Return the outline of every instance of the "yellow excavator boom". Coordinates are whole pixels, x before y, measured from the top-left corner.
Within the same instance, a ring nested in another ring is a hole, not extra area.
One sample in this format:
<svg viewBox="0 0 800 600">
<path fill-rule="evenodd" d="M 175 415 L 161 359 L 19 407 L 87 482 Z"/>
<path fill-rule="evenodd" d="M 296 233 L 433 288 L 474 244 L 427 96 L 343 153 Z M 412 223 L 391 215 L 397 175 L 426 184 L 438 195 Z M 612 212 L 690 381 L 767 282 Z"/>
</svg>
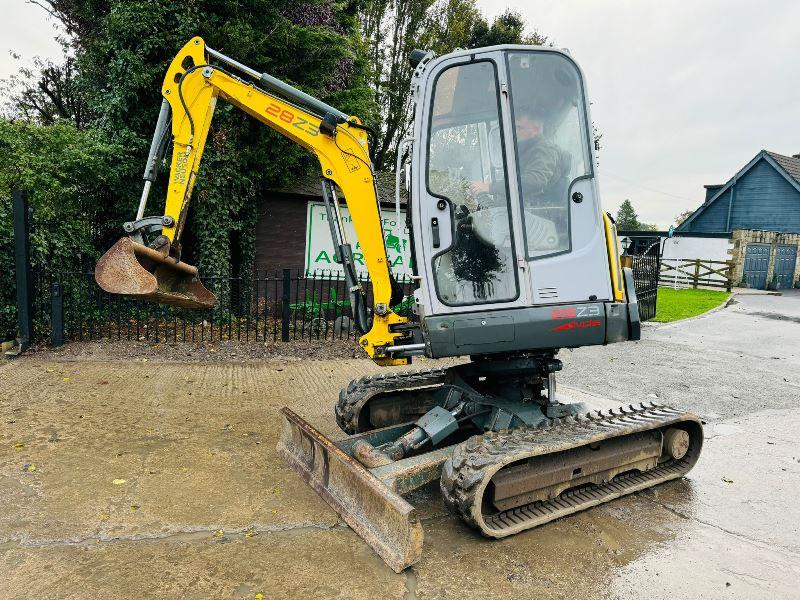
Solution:
<svg viewBox="0 0 800 600">
<path fill-rule="evenodd" d="M 315 154 L 320 164 L 323 181 L 335 183 L 343 193 L 373 287 L 374 307 L 371 326 L 360 339 L 361 346 L 377 363 L 387 365 L 408 364 L 408 358 L 391 359 L 384 349 L 392 346 L 401 334 L 390 331 L 391 326 L 408 321 L 391 310 L 392 278 L 388 262 L 369 151 L 367 132 L 355 116 L 331 122 L 330 115 L 320 117 L 297 103 L 290 102 L 231 73 L 224 66 L 208 64 L 209 53 L 221 55 L 206 47 L 202 38 L 194 37 L 180 50 L 171 63 L 164 78 L 162 95 L 171 108 L 173 148 L 165 208 L 160 225 L 163 248 L 176 248 L 186 222 L 187 213 L 217 101 L 221 98 Z M 159 262 L 158 251 L 125 240 L 113 256 L 111 252 L 98 263 L 96 277 L 101 286 L 113 292 L 110 272 L 118 279 L 123 275 L 129 283 L 131 269 L 120 269 L 122 251 L 127 252 L 130 262 L 134 253 L 141 264 L 146 259 L 151 271 L 174 269 L 174 263 L 181 264 L 184 273 L 191 275 L 180 261 L 167 255 Z M 172 303 L 159 281 L 160 298 L 156 292 L 149 295 L 150 299 L 185 306 L 196 306 L 178 299 Z M 338 204 L 334 192 L 335 216 L 339 221 Z M 137 218 L 141 218 L 145 193 Z M 133 293 L 129 287 L 120 293 Z"/>
</svg>

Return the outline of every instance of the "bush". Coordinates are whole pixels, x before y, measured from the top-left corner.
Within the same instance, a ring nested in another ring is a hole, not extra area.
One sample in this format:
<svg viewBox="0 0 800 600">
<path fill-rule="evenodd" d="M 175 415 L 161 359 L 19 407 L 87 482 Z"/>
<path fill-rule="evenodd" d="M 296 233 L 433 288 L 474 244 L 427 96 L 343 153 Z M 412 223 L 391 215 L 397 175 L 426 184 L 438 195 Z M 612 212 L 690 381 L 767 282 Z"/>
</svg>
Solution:
<svg viewBox="0 0 800 600">
<path fill-rule="evenodd" d="M 30 204 L 34 211 L 31 236 L 31 261 L 34 268 L 55 267 L 61 270 L 70 270 L 89 263 L 99 257 L 99 249 L 119 223 L 115 218 L 121 170 L 118 166 L 127 160 L 126 150 L 120 146 L 108 143 L 94 130 L 79 130 L 67 123 L 44 127 L 0 119 L 0 236 L 4 249 L 0 254 L 0 338 L 13 337 L 16 328 L 15 283 L 13 224 L 11 190 L 16 186 L 27 191 Z"/>
</svg>

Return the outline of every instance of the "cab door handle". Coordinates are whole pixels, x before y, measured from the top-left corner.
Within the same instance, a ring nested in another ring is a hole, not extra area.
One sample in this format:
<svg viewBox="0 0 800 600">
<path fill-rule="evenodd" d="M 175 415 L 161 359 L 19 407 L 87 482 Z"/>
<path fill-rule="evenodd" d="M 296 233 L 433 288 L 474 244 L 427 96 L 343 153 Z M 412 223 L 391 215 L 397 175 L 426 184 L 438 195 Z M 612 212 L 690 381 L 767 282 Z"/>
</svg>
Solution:
<svg viewBox="0 0 800 600">
<path fill-rule="evenodd" d="M 431 220 L 432 244 L 433 248 L 439 248 L 441 244 L 440 240 L 439 223 L 437 216 L 430 219 Z"/>
</svg>

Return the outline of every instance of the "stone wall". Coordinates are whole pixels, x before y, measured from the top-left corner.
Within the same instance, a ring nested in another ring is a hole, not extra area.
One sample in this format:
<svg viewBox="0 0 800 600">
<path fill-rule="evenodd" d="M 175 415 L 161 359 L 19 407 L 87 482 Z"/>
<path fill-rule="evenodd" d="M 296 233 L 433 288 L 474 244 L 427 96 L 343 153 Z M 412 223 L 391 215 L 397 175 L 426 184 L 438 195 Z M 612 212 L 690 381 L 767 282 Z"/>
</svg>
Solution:
<svg viewBox="0 0 800 600">
<path fill-rule="evenodd" d="M 800 234 L 794 233 L 782 233 L 771 231 L 741 229 L 733 231 L 731 237 L 732 248 L 728 250 L 734 263 L 734 281 L 737 285 L 743 278 L 746 248 L 748 243 L 755 243 L 770 244 L 771 248 L 770 259 L 767 276 L 767 284 L 771 281 L 773 276 L 776 246 L 781 245 L 798 245 L 797 260 L 795 267 L 793 284 L 796 285 L 800 276 Z"/>
</svg>

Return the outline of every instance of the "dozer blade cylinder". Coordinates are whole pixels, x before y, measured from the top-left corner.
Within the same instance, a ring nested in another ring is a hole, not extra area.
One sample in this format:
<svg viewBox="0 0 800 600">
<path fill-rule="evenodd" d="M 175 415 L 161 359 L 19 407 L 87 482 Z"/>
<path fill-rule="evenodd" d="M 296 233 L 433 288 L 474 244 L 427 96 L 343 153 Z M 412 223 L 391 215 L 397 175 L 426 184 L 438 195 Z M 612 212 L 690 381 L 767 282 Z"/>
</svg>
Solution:
<svg viewBox="0 0 800 600">
<path fill-rule="evenodd" d="M 103 290 L 110 293 L 140 298 L 167 305 L 188 308 L 210 308 L 216 304 L 216 296 L 203 286 L 198 277 L 197 268 L 164 255 L 156 250 L 138 243 L 127 237 L 123 237 L 102 256 L 95 267 L 95 280 Z"/>
<path fill-rule="evenodd" d="M 358 462 L 291 410 L 284 407 L 281 411 L 283 418 L 282 432 L 277 449 L 287 462 L 341 517 L 349 526 L 369 544 L 397 574 L 420 559 L 423 545 L 423 529 L 414 507 L 390 489 Z"/>
</svg>

